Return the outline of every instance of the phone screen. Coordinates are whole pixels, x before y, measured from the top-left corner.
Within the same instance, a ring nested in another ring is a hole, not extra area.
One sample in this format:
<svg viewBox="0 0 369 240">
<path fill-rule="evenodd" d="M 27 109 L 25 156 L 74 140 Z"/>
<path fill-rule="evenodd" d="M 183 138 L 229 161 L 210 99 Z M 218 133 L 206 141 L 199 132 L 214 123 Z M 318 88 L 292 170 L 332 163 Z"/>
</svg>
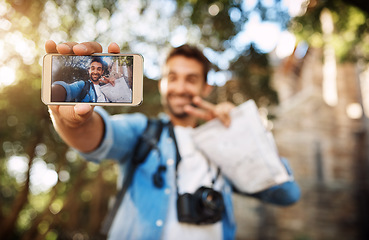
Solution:
<svg viewBox="0 0 369 240">
<path fill-rule="evenodd" d="M 51 69 L 51 102 L 56 102 L 63 101 L 63 98 L 57 97 L 60 93 L 53 89 L 65 90 L 65 94 L 64 102 L 72 102 L 121 103 L 132 103 L 133 85 L 133 56 L 89 56 L 53 55 Z M 61 87 L 54 87 L 57 85 Z"/>
</svg>

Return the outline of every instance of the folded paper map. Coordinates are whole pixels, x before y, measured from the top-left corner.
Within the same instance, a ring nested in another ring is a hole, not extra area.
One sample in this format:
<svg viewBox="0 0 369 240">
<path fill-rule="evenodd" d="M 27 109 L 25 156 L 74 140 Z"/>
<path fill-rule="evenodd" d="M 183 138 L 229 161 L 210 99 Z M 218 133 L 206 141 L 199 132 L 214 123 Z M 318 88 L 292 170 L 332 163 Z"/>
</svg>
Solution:
<svg viewBox="0 0 369 240">
<path fill-rule="evenodd" d="M 128 86 L 123 76 L 120 78 L 115 80 L 115 85 L 113 86 L 109 83 L 100 87 L 101 90 L 106 97 L 112 102 L 127 103 L 131 103 L 132 101 L 132 91 Z"/>
<path fill-rule="evenodd" d="M 229 128 L 225 127 L 218 119 L 214 119 L 195 129 L 193 133 L 193 138 L 200 151 L 211 161 L 218 165 L 225 176 L 232 181 L 235 187 L 242 192 L 253 193 L 263 190 L 274 185 L 282 183 L 289 180 L 289 176 L 283 164 L 280 160 L 278 153 L 272 134 L 264 126 L 262 122 L 256 105 L 253 100 L 249 100 L 232 110 L 231 115 L 232 120 Z"/>
</svg>

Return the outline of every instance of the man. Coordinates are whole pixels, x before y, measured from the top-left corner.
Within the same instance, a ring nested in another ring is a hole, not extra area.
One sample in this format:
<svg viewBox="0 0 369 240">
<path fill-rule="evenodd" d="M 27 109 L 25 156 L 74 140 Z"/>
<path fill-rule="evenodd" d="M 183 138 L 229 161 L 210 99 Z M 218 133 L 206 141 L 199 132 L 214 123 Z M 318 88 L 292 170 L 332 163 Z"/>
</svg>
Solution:
<svg viewBox="0 0 369 240">
<path fill-rule="evenodd" d="M 138 166 L 131 184 L 121 204 L 109 233 L 109 239 L 235 239 L 235 224 L 231 196 L 233 186 L 231 182 L 220 174 L 216 167 L 198 151 L 191 140 L 191 132 L 198 123 L 199 119 L 207 120 L 218 118 L 227 126 L 231 124 L 229 114 L 234 107 L 232 103 L 225 102 L 214 105 L 202 99 L 210 93 L 211 88 L 206 82 L 206 78 L 210 65 L 205 56 L 197 49 L 188 45 L 184 45 L 173 50 L 169 55 L 163 69 L 163 76 L 159 83 L 159 88 L 166 115 L 161 117 L 164 127 L 156 150 L 151 152 L 143 163 Z M 110 158 L 118 160 L 123 172 L 126 164 L 132 157 L 135 146 L 139 138 L 144 131 L 147 124 L 147 117 L 140 113 L 119 115 L 111 117 L 101 108 L 92 109 L 89 105 L 78 104 L 74 107 L 68 106 L 50 106 L 50 112 L 55 128 L 64 140 L 72 147 L 80 151 L 83 156 L 89 160 L 98 162 L 106 158 Z M 182 201 L 187 194 L 194 195 L 205 186 L 221 194 L 223 201 L 220 220 L 199 224 L 194 224 L 191 219 L 187 219 L 183 217 Z M 288 205 L 296 202 L 301 194 L 295 181 L 290 181 L 253 195 L 264 201 L 280 205 Z M 47 52 L 58 52 L 64 54 L 74 53 L 80 55 L 90 54 L 96 52 L 101 52 L 101 46 L 97 43 L 67 43 L 56 46 L 54 42 L 48 41 L 45 46 Z M 163 166 L 163 187 L 156 186 L 153 176 Z M 112 42 L 107 50 L 111 53 L 119 53 L 119 46 Z"/>
<path fill-rule="evenodd" d="M 51 96 L 52 102 L 109 102 L 109 100 L 100 89 L 100 83 L 111 83 L 114 87 L 114 79 L 103 76 L 104 70 L 104 63 L 101 58 L 93 57 L 91 60 L 90 66 L 88 70 L 89 76 L 89 80 L 85 81 L 82 80 L 69 84 L 63 81 L 57 81 L 52 84 L 52 89 Z"/>
</svg>

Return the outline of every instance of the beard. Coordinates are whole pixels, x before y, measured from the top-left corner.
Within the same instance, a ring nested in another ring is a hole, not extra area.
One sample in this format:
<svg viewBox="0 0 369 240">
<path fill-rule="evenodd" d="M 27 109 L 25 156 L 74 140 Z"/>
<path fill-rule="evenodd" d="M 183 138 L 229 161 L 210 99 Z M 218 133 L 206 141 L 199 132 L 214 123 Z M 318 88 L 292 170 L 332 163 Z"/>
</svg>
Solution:
<svg viewBox="0 0 369 240">
<path fill-rule="evenodd" d="M 168 105 L 167 103 L 166 107 L 169 112 L 175 117 L 180 119 L 184 119 L 188 117 L 189 116 L 185 111 L 179 112 L 174 111 L 174 110 L 169 103 Z"/>
<path fill-rule="evenodd" d="M 99 82 L 99 80 L 101 77 L 101 75 L 99 74 L 92 74 L 91 73 L 90 78 L 91 81 L 97 83 L 95 82 Z M 94 79 L 95 78 L 97 79 Z"/>
<path fill-rule="evenodd" d="M 168 95 L 164 100 L 163 105 L 166 110 L 172 115 L 177 118 L 181 119 L 185 119 L 185 118 L 189 117 L 189 114 L 184 111 L 184 107 L 185 105 L 177 107 L 173 106 L 172 105 L 168 99 L 171 95 Z M 193 96 L 188 94 L 186 94 L 182 96 L 189 98 L 190 100 L 188 104 L 189 105 L 193 105 L 192 100 Z"/>
</svg>

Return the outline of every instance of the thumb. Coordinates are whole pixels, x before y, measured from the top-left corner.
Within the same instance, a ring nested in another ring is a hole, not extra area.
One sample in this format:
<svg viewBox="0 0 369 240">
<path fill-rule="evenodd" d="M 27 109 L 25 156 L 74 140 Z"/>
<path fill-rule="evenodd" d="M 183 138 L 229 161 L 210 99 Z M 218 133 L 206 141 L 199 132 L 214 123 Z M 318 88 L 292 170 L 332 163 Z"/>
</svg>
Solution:
<svg viewBox="0 0 369 240">
<path fill-rule="evenodd" d="M 85 104 L 79 103 L 74 106 L 74 113 L 73 122 L 76 123 L 71 125 L 76 125 L 78 126 L 85 123 L 88 119 L 92 116 L 94 107 L 88 104 Z"/>
<path fill-rule="evenodd" d="M 78 127 L 84 124 L 92 116 L 93 112 L 93 108 L 91 105 L 87 104 L 83 104 L 79 103 L 80 104 L 76 104 L 73 108 L 64 108 L 60 107 L 59 112 L 61 116 L 63 116 L 61 120 L 68 126 L 73 128 Z"/>
<path fill-rule="evenodd" d="M 80 103 L 73 106 L 49 106 L 49 110 L 51 117 L 52 120 L 55 126 L 56 125 L 62 127 L 68 127 L 73 128 L 81 126 L 83 124 L 92 116 L 93 112 L 93 107 L 88 104 L 80 104 Z"/>
<path fill-rule="evenodd" d="M 82 117 L 85 115 L 87 115 L 92 112 L 93 108 L 91 105 L 87 104 L 84 104 L 78 103 L 74 106 L 74 110 L 76 115 L 80 115 Z"/>
</svg>

